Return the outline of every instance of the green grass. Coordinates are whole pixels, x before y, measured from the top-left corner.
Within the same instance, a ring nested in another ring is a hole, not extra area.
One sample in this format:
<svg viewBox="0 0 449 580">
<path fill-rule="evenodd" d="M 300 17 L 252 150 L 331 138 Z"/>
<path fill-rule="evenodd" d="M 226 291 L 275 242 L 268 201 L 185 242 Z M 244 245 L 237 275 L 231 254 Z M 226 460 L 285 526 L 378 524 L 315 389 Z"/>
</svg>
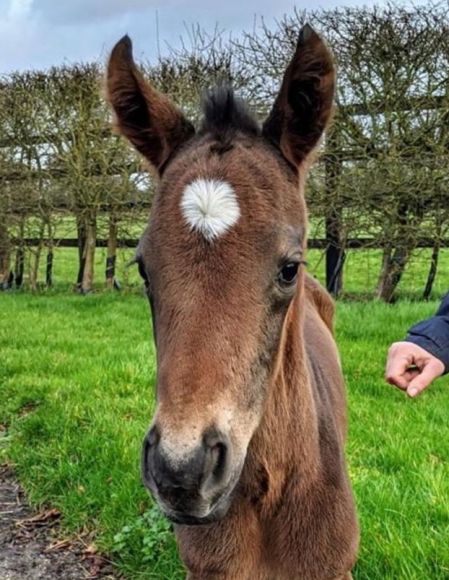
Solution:
<svg viewBox="0 0 449 580">
<path fill-rule="evenodd" d="M 175 578 L 179 566 L 172 537 L 154 552 L 149 562 L 141 559 L 149 554 L 144 543 L 146 535 L 140 516 L 152 519 L 151 504 L 139 481 L 139 456 L 142 437 L 151 419 L 155 371 L 153 346 L 150 340 L 148 307 L 141 296 L 96 295 L 83 298 L 75 295 L 4 295 L 0 295 L 0 421 L 9 423 L 12 446 L 5 451 L 17 466 L 19 475 L 33 503 L 49 502 L 63 511 L 66 529 L 70 533 L 85 527 L 98 530 L 98 545 L 108 552 L 120 549 L 120 554 L 113 553 L 120 561 L 122 568 L 131 570 L 130 578 L 139 578 L 151 564 L 154 573 L 146 573 L 145 578 Z M 113 538 L 121 532 L 123 538 Z"/>
<path fill-rule="evenodd" d="M 0 422 L 9 425 L 9 436 L 0 440 L 0 460 L 12 460 L 31 501 L 37 505 L 47 503 L 62 509 L 65 534 L 87 529 L 96 531 L 96 542 L 131 579 L 176 579 L 184 576 L 167 523 L 160 518 L 140 483 L 139 468 L 140 445 L 153 410 L 155 370 L 147 303 L 138 294 L 96 294 L 83 297 L 74 294 L 0 294 Z M 350 415 L 348 458 L 361 521 L 362 543 L 354 578 L 369 580 L 440 580 L 449 578 L 449 380 L 441 379 L 417 400 L 409 400 L 383 382 L 383 366 L 388 343 L 402 337 L 410 324 L 433 313 L 438 302 L 428 304 L 403 302 L 390 306 L 375 302 L 338 304 L 338 337 L 348 384 Z"/>
</svg>

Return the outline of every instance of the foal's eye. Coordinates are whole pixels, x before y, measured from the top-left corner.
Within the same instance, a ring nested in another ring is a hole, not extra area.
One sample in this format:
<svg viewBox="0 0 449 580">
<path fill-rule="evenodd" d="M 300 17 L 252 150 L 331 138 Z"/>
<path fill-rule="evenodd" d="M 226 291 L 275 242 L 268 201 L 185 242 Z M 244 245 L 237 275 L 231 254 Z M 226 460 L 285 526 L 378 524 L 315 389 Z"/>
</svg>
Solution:
<svg viewBox="0 0 449 580">
<path fill-rule="evenodd" d="M 278 279 L 281 285 L 285 286 L 289 286 L 295 283 L 297 276 L 298 272 L 299 264 L 298 262 L 286 262 L 283 266 L 280 272 L 279 271 Z"/>
</svg>

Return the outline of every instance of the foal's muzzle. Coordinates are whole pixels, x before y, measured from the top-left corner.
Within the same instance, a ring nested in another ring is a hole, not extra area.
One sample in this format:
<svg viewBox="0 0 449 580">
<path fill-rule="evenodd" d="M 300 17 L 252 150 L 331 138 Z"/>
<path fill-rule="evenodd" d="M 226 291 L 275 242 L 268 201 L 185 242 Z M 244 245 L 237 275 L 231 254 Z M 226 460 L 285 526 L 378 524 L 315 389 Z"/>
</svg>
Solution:
<svg viewBox="0 0 449 580">
<path fill-rule="evenodd" d="M 143 442 L 142 457 L 142 474 L 145 485 L 152 493 L 167 516 L 177 523 L 195 525 L 212 521 L 222 516 L 227 509 L 226 492 L 230 478 L 231 448 L 229 440 L 224 434 L 213 428 L 208 429 L 203 435 L 201 442 L 185 457 L 173 456 L 165 450 L 159 429 L 155 426 L 148 433 Z"/>
</svg>

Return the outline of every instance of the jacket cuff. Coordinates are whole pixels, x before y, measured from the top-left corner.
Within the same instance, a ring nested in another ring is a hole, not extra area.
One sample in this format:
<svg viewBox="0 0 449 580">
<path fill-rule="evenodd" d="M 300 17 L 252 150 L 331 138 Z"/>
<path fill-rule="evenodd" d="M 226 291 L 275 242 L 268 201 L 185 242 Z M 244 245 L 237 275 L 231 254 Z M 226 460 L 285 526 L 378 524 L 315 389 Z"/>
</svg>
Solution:
<svg viewBox="0 0 449 580">
<path fill-rule="evenodd" d="M 409 333 L 405 340 L 419 346 L 440 360 L 441 360 L 445 367 L 444 375 L 449 372 L 449 321 L 444 317 L 435 317 L 411 327 Z"/>
</svg>

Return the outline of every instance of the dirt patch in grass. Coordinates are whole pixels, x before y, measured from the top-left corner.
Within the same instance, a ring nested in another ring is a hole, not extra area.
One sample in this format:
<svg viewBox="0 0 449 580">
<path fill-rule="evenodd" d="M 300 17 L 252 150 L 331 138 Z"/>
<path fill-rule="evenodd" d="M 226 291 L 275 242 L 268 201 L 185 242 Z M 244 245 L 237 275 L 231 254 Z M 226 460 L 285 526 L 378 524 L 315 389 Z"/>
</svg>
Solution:
<svg viewBox="0 0 449 580">
<path fill-rule="evenodd" d="M 60 579 L 69 580 L 106 579 L 113 580 L 118 577 L 112 574 L 112 569 L 108 562 L 96 553 L 94 548 L 80 540 L 76 541 L 61 539 L 58 522 L 60 515 L 57 510 L 51 509 L 35 513 L 30 509 L 10 467 L 0 465 L 0 579 L 5 580 L 53 580 Z"/>
</svg>

